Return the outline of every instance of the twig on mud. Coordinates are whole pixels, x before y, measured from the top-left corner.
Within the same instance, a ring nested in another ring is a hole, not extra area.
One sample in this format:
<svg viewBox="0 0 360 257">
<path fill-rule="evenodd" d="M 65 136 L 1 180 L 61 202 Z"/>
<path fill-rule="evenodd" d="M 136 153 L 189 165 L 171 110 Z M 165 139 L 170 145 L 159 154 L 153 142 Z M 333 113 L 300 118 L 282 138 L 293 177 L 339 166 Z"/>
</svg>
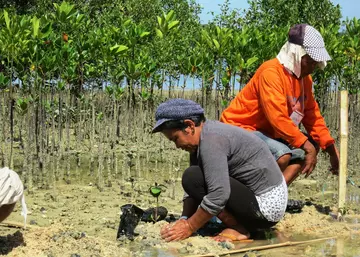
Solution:
<svg viewBox="0 0 360 257">
<path fill-rule="evenodd" d="M 27 230 L 27 229 L 36 228 L 40 228 L 42 227 L 32 225 L 28 225 L 27 223 L 26 228 L 24 228 L 24 223 L 11 221 L 2 221 L 4 222 L 0 223 L 0 226 L 10 227 L 21 228 Z"/>
<path fill-rule="evenodd" d="M 314 240 L 299 241 L 295 242 L 289 241 L 282 243 L 268 245 L 252 247 L 234 250 L 231 251 L 227 251 L 223 253 L 216 254 L 208 253 L 210 254 L 196 255 L 190 255 L 185 257 L 213 257 L 229 255 L 239 253 L 250 251 L 256 251 L 277 248 L 282 247 L 298 245 L 303 244 L 308 244 L 337 238 L 338 237 L 326 237 L 328 238 L 312 239 Z"/>
<path fill-rule="evenodd" d="M 1 223 L 0 222 L 0 226 L 7 227 L 16 228 L 20 228 L 24 229 L 24 224 L 19 222 L 7 221 L 5 221 Z M 99 241 L 99 240 L 102 241 L 113 244 L 115 244 L 118 242 L 116 241 L 111 241 L 103 238 L 92 236 L 86 235 L 85 239 L 86 238 Z M 42 227 L 33 225 L 26 225 L 26 226 L 25 230 L 32 229 L 37 229 L 44 228 L 46 227 Z"/>
</svg>

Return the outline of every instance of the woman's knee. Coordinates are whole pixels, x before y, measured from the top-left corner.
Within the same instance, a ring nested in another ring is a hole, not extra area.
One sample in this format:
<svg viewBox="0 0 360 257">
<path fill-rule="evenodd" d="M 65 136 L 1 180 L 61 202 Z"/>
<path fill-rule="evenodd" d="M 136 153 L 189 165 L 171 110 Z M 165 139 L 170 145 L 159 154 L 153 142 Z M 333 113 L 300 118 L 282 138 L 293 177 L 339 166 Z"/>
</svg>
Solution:
<svg viewBox="0 0 360 257">
<path fill-rule="evenodd" d="M 189 166 L 184 172 L 182 176 L 182 184 L 183 188 L 187 193 L 187 188 L 191 187 L 197 183 L 198 183 L 199 179 L 202 179 L 203 181 L 203 175 L 199 166 Z"/>
<path fill-rule="evenodd" d="M 202 199 L 206 194 L 207 189 L 206 188 L 205 181 L 202 170 L 199 166 L 192 166 L 188 168 L 187 168 L 183 174 L 182 179 L 182 185 L 185 192 L 190 196 L 197 200 L 202 200 Z"/>
</svg>

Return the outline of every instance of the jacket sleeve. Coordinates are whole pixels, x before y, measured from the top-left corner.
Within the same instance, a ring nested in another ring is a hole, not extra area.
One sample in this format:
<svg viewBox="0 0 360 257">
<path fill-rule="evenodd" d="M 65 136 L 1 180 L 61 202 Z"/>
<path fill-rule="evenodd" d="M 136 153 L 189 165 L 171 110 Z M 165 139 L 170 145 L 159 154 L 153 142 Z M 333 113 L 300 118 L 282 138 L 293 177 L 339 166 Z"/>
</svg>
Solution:
<svg viewBox="0 0 360 257">
<path fill-rule="evenodd" d="M 259 77 L 258 85 L 259 91 L 259 103 L 268 121 L 271 125 L 274 130 L 281 138 L 285 140 L 291 145 L 297 148 L 301 147 L 307 139 L 307 138 L 292 121 L 289 116 L 288 112 L 288 108 L 286 96 L 286 85 L 284 85 L 278 70 L 271 68 L 265 70 Z"/>
<path fill-rule="evenodd" d="M 307 131 L 310 135 L 319 145 L 322 149 L 326 149 L 330 145 L 335 143 L 335 140 L 331 136 L 328 128 L 327 127 L 324 119 L 320 112 L 318 105 L 313 95 L 311 83 L 313 82 L 310 79 L 306 88 L 308 89 L 306 95 L 307 99 L 306 100 L 306 104 L 304 110 L 304 117 L 302 123 Z"/>
</svg>

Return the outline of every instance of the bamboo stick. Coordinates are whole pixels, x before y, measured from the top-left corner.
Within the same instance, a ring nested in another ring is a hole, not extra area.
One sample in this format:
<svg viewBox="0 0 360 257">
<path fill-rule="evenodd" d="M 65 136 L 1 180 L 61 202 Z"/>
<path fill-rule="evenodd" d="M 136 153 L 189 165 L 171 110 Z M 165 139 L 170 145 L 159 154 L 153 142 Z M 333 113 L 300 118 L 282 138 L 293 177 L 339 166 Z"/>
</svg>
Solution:
<svg viewBox="0 0 360 257">
<path fill-rule="evenodd" d="M 224 256 L 239 253 L 251 251 L 255 251 L 264 250 L 282 247 L 299 245 L 304 244 L 316 243 L 317 242 L 328 240 L 338 238 L 336 237 L 326 237 L 328 238 L 323 238 L 310 240 L 300 241 L 295 242 L 289 241 L 282 243 L 268 245 L 252 247 L 245 248 L 228 251 L 227 251 L 223 253 L 216 254 L 208 253 L 210 254 L 196 255 L 190 255 L 185 257 L 209 257 Z"/>
<path fill-rule="evenodd" d="M 341 91 L 340 106 L 341 106 L 340 113 L 340 154 L 341 152 L 340 159 L 339 182 L 339 192 L 338 208 L 339 210 L 338 215 L 338 219 L 340 219 L 342 214 L 346 199 L 346 192 L 347 170 L 347 159 L 348 137 L 348 91 L 346 90 Z"/>
</svg>

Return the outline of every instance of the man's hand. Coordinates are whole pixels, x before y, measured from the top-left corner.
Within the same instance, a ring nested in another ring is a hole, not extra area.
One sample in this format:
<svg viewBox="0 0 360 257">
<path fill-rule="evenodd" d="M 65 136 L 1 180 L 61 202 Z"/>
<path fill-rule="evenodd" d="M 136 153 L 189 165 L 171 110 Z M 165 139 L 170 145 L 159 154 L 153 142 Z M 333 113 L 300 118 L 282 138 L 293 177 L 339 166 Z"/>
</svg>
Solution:
<svg viewBox="0 0 360 257">
<path fill-rule="evenodd" d="M 330 166 L 331 164 L 330 170 L 332 173 L 333 174 L 338 175 L 339 171 L 339 154 L 338 150 L 335 145 L 336 144 L 333 144 L 329 146 L 324 150 L 329 154 L 330 158 Z"/>
<path fill-rule="evenodd" d="M 185 239 L 191 236 L 193 232 L 190 227 L 188 221 L 189 220 L 181 219 L 174 223 L 166 225 L 162 228 L 160 232 L 163 239 L 168 242 L 171 241 L 176 241 Z"/>
<path fill-rule="evenodd" d="M 305 156 L 304 163 L 301 170 L 301 173 L 307 175 L 304 177 L 308 177 L 311 174 L 315 167 L 317 162 L 317 152 L 315 148 L 312 143 L 308 140 L 303 144 L 302 148 L 305 152 Z"/>
</svg>

